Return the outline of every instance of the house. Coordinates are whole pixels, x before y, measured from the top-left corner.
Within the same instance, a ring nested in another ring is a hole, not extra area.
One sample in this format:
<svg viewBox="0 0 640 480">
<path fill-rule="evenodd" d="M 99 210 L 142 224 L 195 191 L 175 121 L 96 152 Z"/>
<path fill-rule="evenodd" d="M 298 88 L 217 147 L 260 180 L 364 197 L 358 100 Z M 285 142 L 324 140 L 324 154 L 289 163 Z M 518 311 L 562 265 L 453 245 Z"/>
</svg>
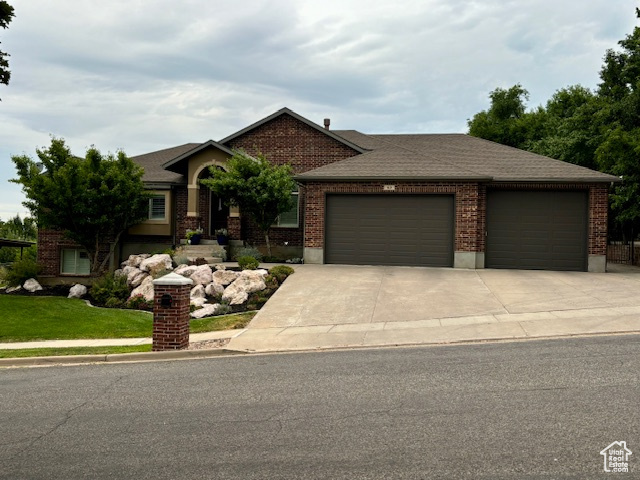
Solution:
<svg viewBox="0 0 640 480">
<path fill-rule="evenodd" d="M 180 243 L 188 229 L 203 228 L 205 238 L 214 238 L 215 229 L 225 227 L 233 240 L 257 246 L 264 241 L 258 229 L 236 208 L 228 207 L 198 182 L 209 174 L 209 167 L 224 169 L 235 148 L 253 155 L 263 153 L 274 164 L 290 163 L 299 187 L 292 193 L 297 207 L 279 217 L 270 235 L 272 243 L 291 256 L 303 256 L 306 263 L 439 266 L 461 268 L 501 268 L 567 270 L 605 272 L 606 264 L 608 188 L 617 177 L 462 134 L 366 134 L 353 130 L 331 130 L 328 118 L 323 127 L 285 108 L 217 142 L 189 143 L 132 158 L 146 170 L 143 179 L 152 194 L 148 220 L 130 229 L 120 244 L 119 258 L 135 253 L 157 251 Z M 82 252 L 53 230 L 40 232 L 40 260 L 45 266 L 44 275 L 57 276 L 87 273 Z"/>
</svg>

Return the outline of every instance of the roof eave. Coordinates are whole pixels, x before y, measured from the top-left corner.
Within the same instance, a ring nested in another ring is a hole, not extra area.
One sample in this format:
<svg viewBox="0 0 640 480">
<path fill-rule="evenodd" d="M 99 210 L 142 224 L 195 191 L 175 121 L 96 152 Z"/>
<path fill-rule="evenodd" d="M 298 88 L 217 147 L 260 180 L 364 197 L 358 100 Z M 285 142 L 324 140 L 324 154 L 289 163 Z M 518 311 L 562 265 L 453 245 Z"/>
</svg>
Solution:
<svg viewBox="0 0 640 480">
<path fill-rule="evenodd" d="M 231 156 L 233 155 L 233 151 L 220 143 L 216 142 L 212 140 L 207 140 L 209 141 L 203 143 L 196 147 L 173 159 L 161 165 L 166 170 L 171 171 L 175 173 L 180 173 L 182 172 L 169 168 L 179 163 L 189 157 L 209 147 L 213 147 L 218 149 Z"/>
<path fill-rule="evenodd" d="M 619 183 L 623 181 L 616 177 L 611 176 L 612 177 L 567 177 L 545 178 L 515 178 L 504 177 L 506 178 L 499 177 L 493 179 L 493 183 L 546 183 L 559 184 L 563 183 L 566 184 L 605 183 L 609 184 L 614 183 Z"/>
<path fill-rule="evenodd" d="M 419 181 L 442 182 L 450 181 L 469 182 L 490 182 L 494 178 L 485 176 L 463 176 L 459 177 L 449 176 L 356 176 L 306 176 L 304 174 L 295 176 L 293 179 L 301 183 L 316 182 L 350 182 L 373 181 Z"/>
</svg>

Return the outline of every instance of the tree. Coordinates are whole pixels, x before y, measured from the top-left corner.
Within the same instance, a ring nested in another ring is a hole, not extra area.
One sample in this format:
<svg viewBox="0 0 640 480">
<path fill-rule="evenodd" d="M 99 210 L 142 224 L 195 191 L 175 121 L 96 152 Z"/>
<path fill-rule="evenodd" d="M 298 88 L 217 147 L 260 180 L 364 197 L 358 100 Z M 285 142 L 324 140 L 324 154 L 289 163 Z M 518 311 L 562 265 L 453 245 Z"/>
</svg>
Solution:
<svg viewBox="0 0 640 480">
<path fill-rule="evenodd" d="M 5 1 L 4 0 L 0 0 L 0 27 L 6 29 L 14 16 L 14 8 Z M 9 64 L 7 58 L 10 55 L 0 50 L 0 83 L 7 85 L 9 84 L 11 74 L 8 68 Z"/>
<path fill-rule="evenodd" d="M 36 151 L 40 164 L 25 155 L 12 157 L 19 177 L 11 182 L 22 184 L 27 200 L 24 204 L 36 219 L 40 228 L 54 228 L 63 230 L 67 236 L 86 250 L 89 255 L 92 274 L 103 271 L 121 236 L 127 229 L 145 219 L 148 214 L 149 194 L 145 192 L 142 180 L 143 170 L 121 151 L 116 155 L 103 156 L 96 148 L 89 148 L 84 158 L 74 157 L 62 139 L 53 138 L 48 148 Z M 109 242 L 109 254 L 101 259 L 100 254 L 102 247 Z"/>
<path fill-rule="evenodd" d="M 268 255 L 271 256 L 271 247 L 269 237 L 271 226 L 275 223 L 278 216 L 294 207 L 291 194 L 296 185 L 292 177 L 292 171 L 289 165 L 276 166 L 271 164 L 264 155 L 259 154 L 255 159 L 242 151 L 236 151 L 228 162 L 226 171 L 210 168 L 212 177 L 201 181 L 205 185 L 211 189 L 216 195 L 226 200 L 226 204 L 238 206 L 244 214 L 248 214 L 256 223 L 264 235 Z"/>
</svg>

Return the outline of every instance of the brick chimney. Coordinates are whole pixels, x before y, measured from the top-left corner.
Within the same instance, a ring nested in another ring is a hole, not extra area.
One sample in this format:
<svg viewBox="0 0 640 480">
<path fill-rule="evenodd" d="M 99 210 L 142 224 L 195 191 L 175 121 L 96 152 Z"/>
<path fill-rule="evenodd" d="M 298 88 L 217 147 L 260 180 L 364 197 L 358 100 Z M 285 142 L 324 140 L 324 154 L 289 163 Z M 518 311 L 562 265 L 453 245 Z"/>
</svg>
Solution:
<svg viewBox="0 0 640 480">
<path fill-rule="evenodd" d="M 325 118 L 324 121 L 324 128 L 328 130 L 330 129 L 330 118 Z"/>
</svg>

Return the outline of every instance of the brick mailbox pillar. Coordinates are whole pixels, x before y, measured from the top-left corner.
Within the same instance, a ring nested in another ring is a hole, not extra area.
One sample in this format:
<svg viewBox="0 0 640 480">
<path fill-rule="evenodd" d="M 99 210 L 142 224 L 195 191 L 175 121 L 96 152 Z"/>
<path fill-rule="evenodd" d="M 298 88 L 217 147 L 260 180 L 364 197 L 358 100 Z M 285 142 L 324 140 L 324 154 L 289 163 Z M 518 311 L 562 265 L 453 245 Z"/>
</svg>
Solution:
<svg viewBox="0 0 640 480">
<path fill-rule="evenodd" d="M 154 309 L 152 351 L 177 350 L 187 348 L 189 344 L 190 298 L 190 291 L 194 281 L 174 273 L 171 273 L 153 281 L 154 287 Z"/>
</svg>

